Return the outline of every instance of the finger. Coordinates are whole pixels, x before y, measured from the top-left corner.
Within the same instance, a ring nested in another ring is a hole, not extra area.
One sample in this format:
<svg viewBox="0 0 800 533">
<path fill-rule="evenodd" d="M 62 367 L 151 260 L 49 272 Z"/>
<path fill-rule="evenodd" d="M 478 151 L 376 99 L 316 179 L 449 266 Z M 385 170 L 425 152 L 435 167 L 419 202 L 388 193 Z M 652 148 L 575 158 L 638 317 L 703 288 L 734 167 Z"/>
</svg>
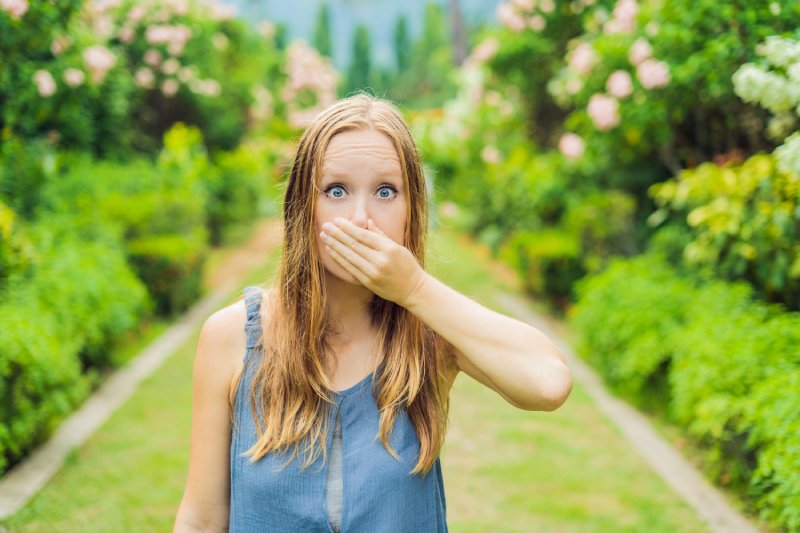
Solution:
<svg viewBox="0 0 800 533">
<path fill-rule="evenodd" d="M 326 236 L 323 240 L 327 245 L 326 249 L 330 249 L 340 257 L 359 270 L 362 274 L 369 274 L 374 275 L 372 264 L 369 259 L 360 254 L 363 250 L 368 253 L 377 253 L 373 250 L 370 250 L 363 246 L 357 243 L 355 247 L 351 248 L 342 242 L 330 236 Z"/>
<path fill-rule="evenodd" d="M 380 235 L 377 235 L 373 232 L 359 227 L 345 219 L 337 218 L 334 223 L 344 234 L 357 241 L 374 250 L 382 251 L 386 244 L 382 240 Z"/>
<path fill-rule="evenodd" d="M 340 228 L 330 223 L 325 223 L 323 226 L 324 230 L 320 235 L 324 242 L 330 245 L 334 242 L 338 242 L 342 244 L 346 247 L 356 252 L 361 256 L 371 261 L 375 260 L 379 252 L 363 244 Z"/>
<path fill-rule="evenodd" d="M 368 219 L 368 229 L 381 235 L 388 238 L 388 236 L 376 225 L 372 219 Z"/>
<path fill-rule="evenodd" d="M 364 282 L 361 278 L 363 275 L 351 262 L 346 259 L 338 252 L 331 247 L 326 245 L 325 250 L 330 256 L 354 277 L 360 283 L 364 286 Z"/>
</svg>

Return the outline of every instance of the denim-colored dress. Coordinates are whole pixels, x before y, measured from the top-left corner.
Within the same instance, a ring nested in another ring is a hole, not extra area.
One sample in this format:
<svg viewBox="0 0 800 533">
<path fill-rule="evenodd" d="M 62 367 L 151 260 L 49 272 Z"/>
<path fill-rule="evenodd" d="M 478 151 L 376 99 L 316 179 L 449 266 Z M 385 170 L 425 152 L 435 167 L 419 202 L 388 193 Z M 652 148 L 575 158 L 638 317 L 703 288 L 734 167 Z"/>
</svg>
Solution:
<svg viewBox="0 0 800 533">
<path fill-rule="evenodd" d="M 420 443 L 406 410 L 399 411 L 389 441 L 401 460 L 396 460 L 384 447 L 378 436 L 379 412 L 371 388 L 372 373 L 356 384 L 342 391 L 334 392 L 335 402 L 329 414 L 333 429 L 326 437 L 328 460 L 322 465 L 322 453 L 306 470 L 301 469 L 305 453 L 303 445 L 292 462 L 281 470 L 293 450 L 285 454 L 271 452 L 253 464 L 244 454 L 257 440 L 248 397 L 256 364 L 265 352 L 259 347 L 261 288 L 248 286 L 245 290 L 247 350 L 244 359 L 244 370 L 235 394 L 236 425 L 232 429 L 230 453 L 230 511 L 229 532 L 234 533 L 296 533 L 300 532 L 337 533 L 365 532 L 396 533 L 447 532 L 444 486 L 439 457 L 427 476 L 409 474 L 418 459 Z"/>
</svg>

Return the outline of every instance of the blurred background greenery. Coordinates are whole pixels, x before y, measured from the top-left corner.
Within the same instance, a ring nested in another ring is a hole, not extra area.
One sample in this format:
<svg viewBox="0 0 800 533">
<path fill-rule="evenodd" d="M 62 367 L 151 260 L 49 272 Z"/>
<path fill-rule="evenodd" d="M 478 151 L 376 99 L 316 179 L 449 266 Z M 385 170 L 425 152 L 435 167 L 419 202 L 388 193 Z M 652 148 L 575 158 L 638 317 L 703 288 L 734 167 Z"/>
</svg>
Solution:
<svg viewBox="0 0 800 533">
<path fill-rule="evenodd" d="M 642 0 L 548 0 L 413 2 L 389 6 L 372 0 L 219 3 L 194 1 L 68 0 L 58 2 L 5 0 L 0 9 L 0 473 L 16 465 L 97 387 L 104 372 L 122 363 L 114 354 L 153 321 L 175 319 L 203 294 L 202 274 L 214 247 L 233 243 L 258 218 L 280 215 L 281 188 L 303 126 L 335 99 L 363 90 L 395 101 L 413 126 L 432 187 L 433 219 L 475 238 L 520 275 L 521 289 L 575 329 L 580 354 L 598 369 L 615 392 L 658 419 L 673 424 L 702 451 L 702 466 L 711 480 L 735 494 L 745 509 L 779 530 L 800 531 L 800 32 L 800 5 L 796 1 Z"/>
</svg>

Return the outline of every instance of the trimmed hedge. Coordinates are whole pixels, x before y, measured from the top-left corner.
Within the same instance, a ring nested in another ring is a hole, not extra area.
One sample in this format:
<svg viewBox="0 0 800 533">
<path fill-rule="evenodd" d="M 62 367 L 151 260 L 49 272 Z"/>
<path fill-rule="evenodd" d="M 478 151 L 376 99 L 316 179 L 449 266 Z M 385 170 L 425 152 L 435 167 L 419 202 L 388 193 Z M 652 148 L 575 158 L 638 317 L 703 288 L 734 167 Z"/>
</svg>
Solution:
<svg viewBox="0 0 800 533">
<path fill-rule="evenodd" d="M 582 279 L 577 285 L 578 303 L 570 312 L 572 323 L 581 334 L 580 352 L 600 370 L 614 389 L 641 406 L 664 407 L 663 414 L 686 430 L 706 451 L 705 469 L 713 480 L 747 493 L 761 517 L 776 526 L 796 532 L 800 527 L 800 384 L 800 313 L 787 312 L 783 307 L 754 300 L 752 288 L 746 284 L 691 277 L 673 270 L 659 254 L 650 253 L 631 259 L 614 259 L 604 272 Z"/>
</svg>

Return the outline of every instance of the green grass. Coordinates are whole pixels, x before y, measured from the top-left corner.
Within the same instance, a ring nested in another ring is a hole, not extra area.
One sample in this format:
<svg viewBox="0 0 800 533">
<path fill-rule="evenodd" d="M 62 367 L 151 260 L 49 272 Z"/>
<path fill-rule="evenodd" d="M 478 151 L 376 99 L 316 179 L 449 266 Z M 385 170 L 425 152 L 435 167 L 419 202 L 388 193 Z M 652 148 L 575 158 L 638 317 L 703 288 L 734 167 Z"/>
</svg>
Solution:
<svg viewBox="0 0 800 533">
<path fill-rule="evenodd" d="M 455 532 L 548 531 L 648 531 L 708 531 L 693 513 L 639 457 L 597 409 L 577 383 L 567 403 L 552 414 L 517 410 L 492 391 L 461 373 L 453 387 L 449 436 L 442 455 L 450 530 Z M 187 471 L 191 405 L 191 372 L 196 335 L 158 369 L 85 445 L 71 455 L 64 469 L 21 511 L 4 524 L 13 532 L 170 531 L 183 492 Z M 483 257 L 444 227 L 431 236 L 427 269 L 450 286 L 500 312 L 492 297 L 497 290 L 516 290 L 514 283 L 499 281 Z M 276 247 L 264 268 L 252 273 L 241 286 L 260 283 L 271 277 L 279 255 Z"/>
</svg>

